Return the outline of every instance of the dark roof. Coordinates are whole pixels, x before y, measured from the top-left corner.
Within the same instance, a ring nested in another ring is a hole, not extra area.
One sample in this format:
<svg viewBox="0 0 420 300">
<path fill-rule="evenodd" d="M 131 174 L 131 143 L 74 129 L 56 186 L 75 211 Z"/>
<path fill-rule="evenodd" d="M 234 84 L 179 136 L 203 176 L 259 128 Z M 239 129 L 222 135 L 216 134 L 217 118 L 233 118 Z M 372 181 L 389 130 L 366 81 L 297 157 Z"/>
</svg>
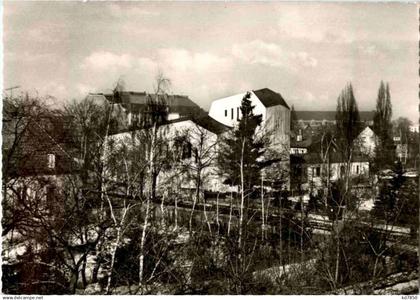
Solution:
<svg viewBox="0 0 420 300">
<path fill-rule="evenodd" d="M 336 111 L 296 111 L 297 118 L 298 120 L 311 121 L 309 120 L 322 121 L 324 120 L 329 121 L 335 121 L 335 119 Z M 362 121 L 373 121 L 374 111 L 360 111 L 359 113 L 361 122 Z"/>
<path fill-rule="evenodd" d="M 281 105 L 289 109 L 291 109 L 289 107 L 281 95 L 267 88 L 262 88 L 264 89 L 254 90 L 253 93 L 255 94 L 265 107 L 269 107 L 279 105 Z"/>
<path fill-rule="evenodd" d="M 104 95 L 107 100 L 113 103 L 119 103 L 125 105 L 130 104 L 134 106 L 145 106 L 148 100 L 148 96 L 154 96 L 154 94 L 148 94 L 145 92 L 141 92 L 123 91 L 116 95 L 112 94 L 106 94 Z M 192 107 L 197 108 L 199 106 L 186 96 L 180 95 L 167 95 L 167 103 L 169 107 Z"/>
<path fill-rule="evenodd" d="M 192 121 L 206 129 L 218 135 L 232 128 L 219 122 L 211 117 L 207 115 L 203 115 L 201 116 L 192 118 Z"/>
<path fill-rule="evenodd" d="M 182 122 L 190 120 L 202 127 L 218 135 L 232 128 L 221 123 L 207 115 L 201 114 L 203 115 L 189 116 L 184 116 L 176 119 L 168 120 L 161 124 L 161 126 Z M 130 132 L 148 128 L 146 127 L 135 127 L 131 128 L 123 128 L 112 133 L 111 135 L 127 132 Z"/>
<path fill-rule="evenodd" d="M 290 143 L 290 147 L 293 148 L 308 148 L 312 143 L 312 138 L 308 138 L 301 141 L 297 141 L 295 138 L 291 138 Z"/>
</svg>

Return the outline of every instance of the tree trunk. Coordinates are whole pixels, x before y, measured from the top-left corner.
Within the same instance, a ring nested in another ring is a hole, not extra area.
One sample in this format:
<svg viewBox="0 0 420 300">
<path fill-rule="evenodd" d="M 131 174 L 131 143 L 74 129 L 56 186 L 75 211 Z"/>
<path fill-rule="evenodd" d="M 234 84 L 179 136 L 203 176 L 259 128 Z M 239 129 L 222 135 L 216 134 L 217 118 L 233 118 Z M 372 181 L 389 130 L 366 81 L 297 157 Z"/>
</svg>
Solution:
<svg viewBox="0 0 420 300">
<path fill-rule="evenodd" d="M 174 230 L 177 230 L 178 226 L 178 216 L 177 201 L 178 195 L 175 195 L 175 213 L 174 211 L 175 218 L 174 223 L 175 221 L 175 226 Z"/>
<path fill-rule="evenodd" d="M 240 252 L 239 253 L 239 261 L 241 258 L 242 236 L 243 231 L 242 233 L 243 227 L 242 229 L 243 223 L 243 213 L 245 196 L 244 187 L 244 155 L 245 139 L 242 143 L 241 155 L 240 166 L 241 189 L 241 200 L 240 209 L 239 224 L 239 228 L 238 247 Z"/>
<path fill-rule="evenodd" d="M 288 226 L 288 242 L 287 246 L 288 258 L 288 263 L 286 264 L 290 264 L 291 261 L 290 250 L 291 234 L 290 221 L 289 219 Z"/>
<path fill-rule="evenodd" d="M 232 212 L 233 206 L 232 208 L 233 203 L 233 199 L 232 190 L 230 193 L 230 206 L 229 217 L 228 226 L 227 233 L 228 237 L 230 234 L 231 224 L 232 216 Z"/>
<path fill-rule="evenodd" d="M 86 257 L 83 259 L 81 272 L 82 278 L 82 280 L 83 288 L 86 288 L 87 284 L 86 273 L 87 257 Z"/>
<path fill-rule="evenodd" d="M 108 278 L 106 288 L 105 290 L 106 294 L 109 294 L 111 285 L 113 268 L 114 268 L 116 251 L 117 251 L 121 236 L 121 228 L 117 228 L 117 236 L 115 244 L 112 249 L 111 256 L 111 264 L 109 269 L 107 273 L 108 273 Z"/>
<path fill-rule="evenodd" d="M 206 201 L 203 201 L 203 211 L 206 223 L 207 223 L 208 228 L 210 235 L 212 234 L 211 227 L 211 225 L 208 219 L 207 213 L 206 210 Z"/>
<path fill-rule="evenodd" d="M 220 229 L 219 212 L 219 192 L 220 194 L 219 190 L 217 193 L 216 202 L 216 214 L 217 230 L 217 235 L 218 237 L 220 233 Z"/>
<path fill-rule="evenodd" d="M 165 214 L 165 210 L 164 203 L 166 195 L 166 192 L 164 192 L 162 196 L 161 205 L 160 204 L 161 212 L 161 219 L 162 221 L 161 220 L 162 227 L 163 227 L 165 231 L 166 229 Z"/>
<path fill-rule="evenodd" d="M 336 256 L 335 273 L 335 278 L 334 276 L 335 281 L 335 285 L 337 286 L 338 280 L 339 270 L 339 266 L 340 252 L 339 243 L 340 243 L 339 239 L 338 230 L 338 225 L 337 228 L 337 234 L 336 251 Z"/>
<path fill-rule="evenodd" d="M 157 126 L 156 121 L 153 126 L 152 135 L 149 158 L 149 183 L 147 199 L 146 204 L 146 210 L 144 219 L 142 235 L 140 245 L 139 268 L 139 280 L 138 285 L 141 290 L 143 280 L 144 264 L 144 249 L 148 224 L 149 220 L 150 206 L 150 202 L 153 200 L 155 187 L 154 188 L 155 180 L 155 174 L 154 170 L 155 166 L 154 164 L 155 156 L 155 147 L 157 130 Z"/>
<path fill-rule="evenodd" d="M 300 258 L 302 264 L 304 260 L 303 244 L 304 226 L 304 215 L 303 200 L 301 195 L 300 199 L 301 213 L 301 224 L 300 241 L 300 247 L 301 256 Z"/>
<path fill-rule="evenodd" d="M 144 262 L 144 249 L 146 237 L 146 233 L 148 225 L 149 212 L 150 206 L 150 199 L 148 196 L 147 200 L 146 207 L 145 219 L 144 219 L 142 235 L 140 244 L 140 248 L 139 267 L 139 288 L 141 288 L 143 280 Z"/>
<path fill-rule="evenodd" d="M 77 286 L 79 275 L 79 270 L 76 268 L 71 270 L 71 277 L 69 285 L 71 294 L 75 294 L 76 292 Z"/>
<path fill-rule="evenodd" d="M 101 255 L 99 253 L 96 258 L 96 262 L 92 272 L 92 278 L 91 282 L 93 283 L 97 283 L 98 281 L 98 273 L 101 265 L 102 259 Z"/>
<path fill-rule="evenodd" d="M 191 236 L 192 230 L 192 221 L 195 208 L 196 204 L 198 201 L 198 197 L 196 194 L 193 200 L 193 204 L 190 215 L 189 222 L 189 230 Z"/>
<path fill-rule="evenodd" d="M 283 259 L 283 250 L 282 233 L 282 200 L 280 195 L 279 200 L 279 236 L 280 248 L 279 255 L 280 263 L 283 267 L 284 266 Z"/>
<path fill-rule="evenodd" d="M 264 241 L 265 233 L 265 221 L 264 204 L 264 191 L 263 186 L 264 188 L 263 176 L 261 176 L 261 199 L 262 217 L 262 223 L 261 227 L 262 241 Z"/>
</svg>

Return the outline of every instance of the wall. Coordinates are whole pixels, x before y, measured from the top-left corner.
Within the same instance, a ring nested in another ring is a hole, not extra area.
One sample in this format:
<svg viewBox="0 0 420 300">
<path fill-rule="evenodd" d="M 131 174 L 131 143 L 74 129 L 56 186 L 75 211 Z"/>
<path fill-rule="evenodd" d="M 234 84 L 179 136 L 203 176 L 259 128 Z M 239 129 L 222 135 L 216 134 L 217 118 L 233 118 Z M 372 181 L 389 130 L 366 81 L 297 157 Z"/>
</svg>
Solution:
<svg viewBox="0 0 420 300">
<path fill-rule="evenodd" d="M 307 175 L 308 183 L 313 182 L 315 186 L 322 186 L 322 180 L 323 176 L 326 176 L 327 172 L 327 166 L 320 164 L 312 164 L 307 166 Z M 350 173 L 351 177 L 362 176 L 369 176 L 369 162 L 351 162 Z M 330 178 L 333 182 L 340 178 L 340 169 L 343 165 L 344 169 L 346 164 L 342 163 L 330 163 Z M 316 176 L 313 169 L 318 167 L 320 167 L 320 176 Z"/>
<path fill-rule="evenodd" d="M 168 140 L 170 152 L 173 148 L 176 137 L 183 136 L 188 136 L 188 140 L 191 144 L 192 150 L 199 147 L 201 132 L 204 136 L 203 140 L 204 142 L 203 149 L 210 149 L 208 156 L 214 156 L 213 164 L 204 170 L 203 169 L 203 174 L 207 179 L 203 185 L 204 190 L 212 191 L 216 191 L 223 188 L 222 180 L 217 174 L 216 157 L 217 147 L 212 147 L 212 145 L 217 144 L 218 137 L 214 132 L 209 131 L 189 120 L 180 121 L 165 125 L 159 127 L 159 134 L 163 136 Z M 194 189 L 196 184 L 184 174 L 177 177 L 182 189 Z M 158 178 L 158 184 L 166 184 L 171 177 L 175 175 L 176 167 L 171 170 L 161 172 Z M 126 132 L 113 135 L 111 138 L 116 141 L 123 142 L 127 139 L 132 137 L 132 132 Z M 182 162 L 184 166 L 189 165 L 194 169 L 195 160 L 192 152 L 192 157 L 184 159 Z M 135 137 L 139 137 L 136 134 Z"/>
<path fill-rule="evenodd" d="M 375 153 L 376 144 L 377 142 L 375 133 L 368 127 L 366 127 L 359 135 L 357 139 L 358 144 L 359 142 L 360 148 L 362 153 L 365 154 L 369 156 L 373 156 Z"/>
<path fill-rule="evenodd" d="M 290 152 L 290 110 L 282 105 L 278 105 L 267 108 L 267 119 L 265 125 L 265 130 L 268 134 L 270 138 L 270 147 L 284 156 L 284 160 L 289 160 L 285 158 Z"/>
<path fill-rule="evenodd" d="M 219 99 L 213 101 L 210 108 L 209 116 L 223 124 L 230 126 L 235 126 L 238 122 L 238 110 L 241 104 L 243 98 L 246 93 L 242 93 L 228 97 Z M 253 111 L 254 115 L 261 114 L 263 118 L 263 122 L 266 118 L 266 109 L 260 101 L 252 91 L 250 100 L 253 106 L 255 106 Z M 231 109 L 233 109 L 234 115 L 232 120 L 231 113 Z M 239 109 L 239 118 L 241 117 L 241 113 Z M 227 110 L 227 116 L 225 116 L 225 110 Z"/>
</svg>

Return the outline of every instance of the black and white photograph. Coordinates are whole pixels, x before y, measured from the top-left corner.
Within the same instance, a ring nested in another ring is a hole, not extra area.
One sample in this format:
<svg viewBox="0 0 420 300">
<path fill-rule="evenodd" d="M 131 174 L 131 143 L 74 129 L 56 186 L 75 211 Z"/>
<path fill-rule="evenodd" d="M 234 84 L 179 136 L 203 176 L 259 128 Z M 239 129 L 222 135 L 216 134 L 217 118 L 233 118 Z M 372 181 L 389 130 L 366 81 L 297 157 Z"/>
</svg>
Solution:
<svg viewBox="0 0 420 300">
<path fill-rule="evenodd" d="M 398 295 L 397 299 L 416 299 L 419 292 L 419 174 L 420 166 L 419 123 L 419 6 L 414 2 L 256 2 L 50 1 L 3 1 L 2 5 L 2 88 L 1 293 L 7 300 L 26 295 L 68 295 L 331 295 Z"/>
</svg>

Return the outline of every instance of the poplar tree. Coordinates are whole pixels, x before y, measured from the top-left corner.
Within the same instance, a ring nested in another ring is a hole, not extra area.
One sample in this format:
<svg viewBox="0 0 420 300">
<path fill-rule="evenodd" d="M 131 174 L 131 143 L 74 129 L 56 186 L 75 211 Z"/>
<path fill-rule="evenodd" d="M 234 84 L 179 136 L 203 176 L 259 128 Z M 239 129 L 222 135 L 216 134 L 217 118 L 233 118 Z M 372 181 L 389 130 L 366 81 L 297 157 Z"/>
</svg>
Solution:
<svg viewBox="0 0 420 300">
<path fill-rule="evenodd" d="M 290 128 L 291 132 L 292 132 L 297 129 L 298 121 L 297 115 L 295 110 L 294 105 L 292 105 L 290 113 Z"/>
<path fill-rule="evenodd" d="M 383 81 L 381 81 L 378 93 L 376 104 L 376 110 L 374 116 L 374 132 L 378 135 L 378 139 L 376 149 L 375 162 L 376 168 L 380 169 L 382 168 L 392 166 L 394 158 L 394 153 L 392 137 L 392 126 L 391 122 L 392 114 L 392 108 L 390 92 L 388 83 L 385 85 Z"/>
</svg>

